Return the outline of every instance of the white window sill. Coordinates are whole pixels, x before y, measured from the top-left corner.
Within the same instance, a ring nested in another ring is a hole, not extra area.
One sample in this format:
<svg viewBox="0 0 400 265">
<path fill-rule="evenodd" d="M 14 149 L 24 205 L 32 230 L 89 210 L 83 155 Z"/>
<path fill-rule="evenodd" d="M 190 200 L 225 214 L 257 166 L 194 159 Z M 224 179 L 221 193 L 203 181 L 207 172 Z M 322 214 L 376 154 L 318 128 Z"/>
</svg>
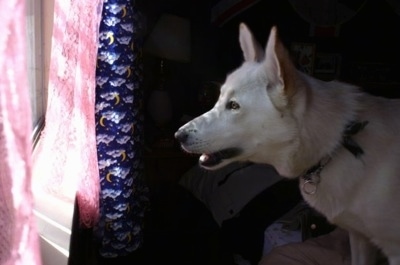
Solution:
<svg viewBox="0 0 400 265">
<path fill-rule="evenodd" d="M 34 212 L 37 222 L 38 231 L 40 236 L 40 241 L 42 260 L 43 265 L 67 265 L 68 261 L 70 241 L 72 226 L 72 221 L 74 209 L 74 203 L 70 201 L 60 199 L 53 195 L 46 194 L 45 192 L 36 192 L 34 194 L 35 205 Z"/>
</svg>

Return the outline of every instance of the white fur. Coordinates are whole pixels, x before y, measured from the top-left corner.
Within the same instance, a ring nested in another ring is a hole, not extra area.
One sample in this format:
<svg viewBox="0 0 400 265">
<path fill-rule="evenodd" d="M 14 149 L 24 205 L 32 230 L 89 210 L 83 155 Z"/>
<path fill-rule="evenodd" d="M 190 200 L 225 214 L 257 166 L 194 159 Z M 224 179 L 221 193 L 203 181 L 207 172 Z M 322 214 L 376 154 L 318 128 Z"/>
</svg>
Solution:
<svg viewBox="0 0 400 265">
<path fill-rule="evenodd" d="M 313 207 L 322 213 L 333 223 L 350 231 L 352 254 L 352 265 L 374 265 L 377 245 L 388 258 L 391 265 L 400 265 L 400 117 L 400 101 L 375 97 L 361 92 L 357 87 L 337 81 L 326 82 L 315 79 L 296 70 L 285 47 L 278 38 L 276 28 L 272 29 L 264 54 L 248 28 L 241 23 L 239 40 L 244 54 L 245 61 L 242 66 L 229 75 L 221 89 L 220 97 L 213 109 L 182 126 L 175 135 L 181 140 L 183 149 L 191 153 L 208 154 L 231 147 L 239 148 L 243 151 L 240 155 L 227 159 L 209 169 L 219 168 L 234 161 L 249 161 L 273 165 L 281 175 L 290 178 L 295 178 L 300 176 L 324 157 L 330 155 L 332 159 L 321 172 L 321 181 L 317 187 L 317 193 L 310 195 L 303 192 L 304 199 Z M 361 157 L 357 158 L 341 145 L 342 135 L 345 125 L 352 121 L 369 121 L 368 125 L 353 138 L 365 152 Z M 227 109 L 228 102 L 233 100 L 239 104 L 241 108 Z M 300 177 L 300 188 L 305 181 Z"/>
</svg>

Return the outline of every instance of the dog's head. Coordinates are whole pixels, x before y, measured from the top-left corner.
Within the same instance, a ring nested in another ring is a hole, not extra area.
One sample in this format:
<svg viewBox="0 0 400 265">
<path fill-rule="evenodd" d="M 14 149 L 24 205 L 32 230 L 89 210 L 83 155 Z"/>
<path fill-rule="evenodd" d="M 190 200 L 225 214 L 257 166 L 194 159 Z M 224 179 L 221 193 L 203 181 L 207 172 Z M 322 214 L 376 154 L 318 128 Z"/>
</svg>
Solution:
<svg viewBox="0 0 400 265">
<path fill-rule="evenodd" d="M 296 124 L 292 114 L 291 99 L 294 94 L 293 83 L 297 72 L 291 61 L 288 53 L 278 37 L 276 27 L 272 28 L 265 52 L 255 40 L 252 34 L 245 24 L 241 24 L 239 41 L 245 60 L 242 66 L 227 76 L 225 83 L 222 85 L 218 101 L 211 110 L 187 123 L 176 132 L 175 136 L 180 142 L 183 149 L 189 153 L 202 154 L 200 158 L 200 165 L 208 169 L 216 169 L 235 161 L 249 161 L 274 165 L 277 169 L 285 167 L 286 156 L 288 152 L 287 148 L 295 145 Z"/>
</svg>

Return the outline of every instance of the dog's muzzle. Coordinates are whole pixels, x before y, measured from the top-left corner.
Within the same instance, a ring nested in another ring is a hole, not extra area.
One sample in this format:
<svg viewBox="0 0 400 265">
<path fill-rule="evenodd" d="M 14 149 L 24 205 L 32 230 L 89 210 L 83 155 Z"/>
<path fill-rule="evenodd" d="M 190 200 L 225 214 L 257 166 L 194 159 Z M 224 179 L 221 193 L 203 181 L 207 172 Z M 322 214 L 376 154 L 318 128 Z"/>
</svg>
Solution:
<svg viewBox="0 0 400 265">
<path fill-rule="evenodd" d="M 184 144 L 187 140 L 189 138 L 189 134 L 186 130 L 182 129 L 178 129 L 180 130 L 176 131 L 174 135 L 177 140 L 182 144 Z"/>
<path fill-rule="evenodd" d="M 227 148 L 211 153 L 203 153 L 200 157 L 199 161 L 201 166 L 208 168 L 211 168 L 216 166 L 220 164 L 223 160 L 230 159 L 234 157 L 239 156 L 242 152 L 242 150 L 238 148 Z M 190 133 L 192 133 L 195 131 L 181 128 L 175 133 L 175 137 L 180 143 L 182 148 L 187 152 L 191 152 L 190 147 L 189 148 L 184 144 L 187 144 L 190 137 Z"/>
</svg>

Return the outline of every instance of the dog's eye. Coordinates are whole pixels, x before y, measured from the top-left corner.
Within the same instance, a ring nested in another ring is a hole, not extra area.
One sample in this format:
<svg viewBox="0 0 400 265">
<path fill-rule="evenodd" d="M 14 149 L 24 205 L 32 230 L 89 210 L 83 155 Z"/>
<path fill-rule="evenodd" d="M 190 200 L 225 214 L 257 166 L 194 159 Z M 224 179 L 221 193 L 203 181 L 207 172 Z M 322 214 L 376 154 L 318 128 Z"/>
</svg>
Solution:
<svg viewBox="0 0 400 265">
<path fill-rule="evenodd" d="M 229 101 L 227 104 L 227 109 L 234 110 L 236 110 L 240 108 L 240 105 L 235 101 Z"/>
</svg>

